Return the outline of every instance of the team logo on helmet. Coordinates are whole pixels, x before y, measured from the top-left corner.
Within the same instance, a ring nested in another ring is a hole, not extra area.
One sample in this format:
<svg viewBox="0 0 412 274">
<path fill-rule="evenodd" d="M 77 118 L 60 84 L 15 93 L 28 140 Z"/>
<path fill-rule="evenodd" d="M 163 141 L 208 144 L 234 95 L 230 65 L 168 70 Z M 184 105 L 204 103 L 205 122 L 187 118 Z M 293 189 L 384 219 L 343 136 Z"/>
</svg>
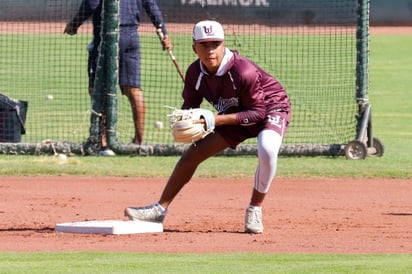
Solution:
<svg viewBox="0 0 412 274">
<path fill-rule="evenodd" d="M 213 27 L 211 26 L 208 27 L 204 26 L 203 27 L 204 32 L 208 35 L 214 35 L 213 31 Z"/>
</svg>

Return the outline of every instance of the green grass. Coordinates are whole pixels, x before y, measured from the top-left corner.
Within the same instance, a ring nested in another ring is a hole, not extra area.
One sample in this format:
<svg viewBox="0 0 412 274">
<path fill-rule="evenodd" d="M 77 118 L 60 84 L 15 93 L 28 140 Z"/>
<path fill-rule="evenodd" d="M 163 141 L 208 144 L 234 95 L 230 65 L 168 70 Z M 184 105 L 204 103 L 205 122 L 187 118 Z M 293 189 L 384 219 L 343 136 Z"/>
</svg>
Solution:
<svg viewBox="0 0 412 274">
<path fill-rule="evenodd" d="M 12 253 L 0 253 L 0 273 L 229 273 L 409 273 L 412 268 L 412 256 L 408 254 L 361 255 L 319 254 L 185 254 L 106 253 L 100 252 Z M 411 155 L 412 135 L 411 125 L 412 115 L 412 104 L 410 98 L 410 75 L 412 75 L 412 36 L 392 35 L 390 39 L 384 36 L 372 36 L 371 41 L 370 76 L 370 101 L 372 105 L 374 136 L 378 137 L 385 145 L 385 155 L 379 158 L 371 157 L 361 161 L 351 161 L 341 157 L 303 157 L 279 158 L 278 177 L 375 177 L 412 178 L 412 159 Z M 178 157 L 70 157 L 67 162 L 61 163 L 51 156 L 28 156 L 0 155 L 0 174 L 28 176 L 39 175 L 61 175 L 65 174 L 99 176 L 123 176 L 159 177 L 169 176 Z M 213 157 L 199 167 L 196 176 L 213 177 L 234 177 L 239 176 L 252 177 L 256 166 L 256 158 L 252 156 L 246 157 Z"/>
<path fill-rule="evenodd" d="M 162 254 L 124 253 L 78 252 L 68 253 L 64 252 L 54 253 L 40 252 L 42 253 L 0 253 L 1 273 L 59 273 L 318 273 L 409 273 L 412 267 L 412 255 L 367 255 L 303 254 L 251 254 L 247 253 L 233 254 Z"/>
<path fill-rule="evenodd" d="M 179 160 L 177 156 L 160 157 L 156 156 L 150 157 L 131 157 L 127 156 L 105 157 L 84 157 L 78 156 L 70 157 L 64 162 L 53 156 L 28 156 L 0 155 L 0 175 L 5 176 L 23 176 L 52 175 L 107 176 L 143 177 L 165 177 L 169 176 L 175 164 Z M 306 177 L 322 177 L 377 178 L 381 177 L 396 178 L 412 178 L 412 161 L 408 155 L 398 155 L 389 150 L 382 158 L 369 157 L 364 160 L 348 160 L 344 157 L 279 157 L 277 178 L 287 177 L 291 178 Z M 255 156 L 230 157 L 225 156 L 209 158 L 198 167 L 195 177 L 252 177 L 255 171 L 257 160 Z"/>
</svg>

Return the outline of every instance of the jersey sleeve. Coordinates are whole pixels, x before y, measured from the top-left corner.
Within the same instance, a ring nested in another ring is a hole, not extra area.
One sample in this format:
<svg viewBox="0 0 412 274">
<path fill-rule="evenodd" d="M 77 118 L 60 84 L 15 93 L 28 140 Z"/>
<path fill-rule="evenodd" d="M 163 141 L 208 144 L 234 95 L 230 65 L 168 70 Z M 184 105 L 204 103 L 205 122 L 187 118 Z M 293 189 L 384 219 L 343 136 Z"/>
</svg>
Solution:
<svg viewBox="0 0 412 274">
<path fill-rule="evenodd" d="M 265 96 L 262 84 L 262 76 L 258 69 L 250 63 L 248 66 L 242 68 L 239 74 L 240 80 L 238 87 L 239 89 L 238 94 L 239 98 L 239 102 L 241 111 L 236 114 L 237 121 L 239 124 L 246 125 L 254 124 L 263 120 L 266 115 Z"/>
<path fill-rule="evenodd" d="M 69 23 L 69 24 L 72 28 L 77 29 L 91 16 L 92 16 L 94 12 L 98 9 L 101 0 L 83 0 L 80 6 L 78 11 L 75 16 Z"/>
<path fill-rule="evenodd" d="M 188 67 L 185 78 L 185 82 L 184 87 L 182 92 L 182 96 L 183 100 L 182 109 L 197 108 L 199 108 L 203 100 L 203 96 L 201 94 L 197 89 L 196 91 L 196 84 L 198 80 L 200 74 L 200 70 L 198 68 L 199 64 L 199 60 L 197 60 Z"/>
<path fill-rule="evenodd" d="M 142 4 L 152 23 L 155 27 L 156 29 L 161 28 L 163 33 L 163 34 L 167 34 L 167 30 L 165 26 L 162 14 L 158 5 L 155 0 L 143 0 Z"/>
</svg>

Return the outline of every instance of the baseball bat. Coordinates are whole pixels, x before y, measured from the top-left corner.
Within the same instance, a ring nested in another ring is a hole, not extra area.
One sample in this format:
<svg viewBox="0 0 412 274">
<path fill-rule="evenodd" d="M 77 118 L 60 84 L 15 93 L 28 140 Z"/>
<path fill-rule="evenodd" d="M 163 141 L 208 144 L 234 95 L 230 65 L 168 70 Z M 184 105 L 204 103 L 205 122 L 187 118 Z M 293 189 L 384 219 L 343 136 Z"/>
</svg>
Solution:
<svg viewBox="0 0 412 274">
<path fill-rule="evenodd" d="M 170 58 L 172 61 L 183 82 L 185 82 L 185 80 L 184 75 L 177 62 L 176 58 L 173 53 L 172 50 L 167 50 Z M 164 35 L 161 28 L 158 28 L 156 32 L 157 32 L 158 38 L 159 36 L 160 41 L 163 41 L 164 37 Z"/>
</svg>

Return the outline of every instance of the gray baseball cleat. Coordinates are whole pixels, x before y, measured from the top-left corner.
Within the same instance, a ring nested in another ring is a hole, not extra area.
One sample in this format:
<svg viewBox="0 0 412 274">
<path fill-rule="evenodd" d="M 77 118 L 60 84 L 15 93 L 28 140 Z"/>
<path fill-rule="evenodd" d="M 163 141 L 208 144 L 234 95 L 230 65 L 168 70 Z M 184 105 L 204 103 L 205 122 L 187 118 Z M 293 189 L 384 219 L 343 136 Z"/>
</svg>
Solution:
<svg viewBox="0 0 412 274">
<path fill-rule="evenodd" d="M 155 203 L 148 206 L 142 207 L 129 207 L 125 209 L 124 214 L 131 220 L 137 220 L 154 222 L 158 222 L 162 223 L 167 213 L 167 209 L 163 208 L 159 203 Z"/>
<path fill-rule="evenodd" d="M 256 234 L 263 233 L 262 212 L 262 208 L 257 206 L 248 206 L 246 210 L 245 217 L 245 232 L 247 233 L 251 233 Z"/>
</svg>

